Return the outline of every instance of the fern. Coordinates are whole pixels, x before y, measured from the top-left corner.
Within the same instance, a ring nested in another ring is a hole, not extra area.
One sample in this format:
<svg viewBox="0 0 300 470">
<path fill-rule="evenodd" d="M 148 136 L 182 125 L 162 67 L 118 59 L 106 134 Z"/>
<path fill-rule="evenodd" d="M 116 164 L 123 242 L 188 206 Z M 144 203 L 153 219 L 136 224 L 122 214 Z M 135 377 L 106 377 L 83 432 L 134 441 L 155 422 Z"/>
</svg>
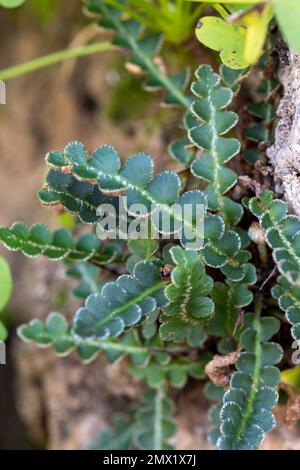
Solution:
<svg viewBox="0 0 300 470">
<path fill-rule="evenodd" d="M 278 278 L 277 283 L 272 289 L 272 295 L 278 302 L 279 307 L 285 312 L 287 320 L 292 324 L 291 333 L 294 339 L 298 341 L 300 340 L 300 287 L 291 285 L 283 276 Z"/>
<path fill-rule="evenodd" d="M 224 217 L 227 224 L 236 225 L 241 219 L 243 212 L 241 205 L 224 196 L 235 184 L 237 180 L 237 174 L 223 165 L 239 153 L 240 144 L 237 139 L 221 137 L 237 124 L 239 118 L 233 111 L 223 111 L 232 102 L 233 94 L 231 89 L 220 86 L 220 77 L 212 71 L 211 66 L 203 65 L 198 68 L 195 75 L 197 80 L 192 85 L 192 91 L 197 99 L 191 106 L 191 112 L 195 118 L 195 122 L 191 121 L 191 126 L 189 130 L 189 137 L 192 143 L 198 147 L 203 152 L 200 158 L 193 161 L 191 167 L 193 175 L 208 182 L 204 191 L 208 197 L 208 206 L 210 210 L 219 211 Z"/>
<path fill-rule="evenodd" d="M 26 256 L 33 257 L 42 255 L 51 260 L 60 260 L 65 259 L 73 261 L 89 261 L 95 264 L 106 264 L 112 262 L 116 256 L 116 252 L 113 247 L 105 247 L 101 250 L 101 245 L 96 235 L 89 233 L 83 235 L 76 241 L 69 230 L 63 229 L 59 229 L 51 233 L 47 226 L 43 224 L 36 224 L 31 227 L 19 222 L 12 225 L 12 228 L 0 227 L 0 241 L 4 244 L 6 248 L 12 251 L 22 251 Z"/>
<path fill-rule="evenodd" d="M 172 340 L 179 341 L 188 340 L 190 345 L 197 345 L 202 344 L 206 336 L 203 325 L 211 319 L 214 309 L 213 301 L 206 296 L 211 292 L 213 285 L 213 280 L 205 274 L 205 271 L 199 257 L 195 252 L 189 251 L 185 251 L 179 247 L 174 247 L 169 251 L 176 266 L 171 275 L 172 284 L 166 287 L 165 293 L 168 303 L 163 309 L 163 314 L 161 318 L 160 336 L 165 340 Z"/>
<path fill-rule="evenodd" d="M 99 293 L 102 287 L 103 283 L 97 282 L 100 276 L 101 270 L 99 267 L 85 262 L 73 263 L 69 262 L 69 268 L 67 271 L 68 276 L 75 279 L 79 281 L 78 285 L 72 290 L 73 295 L 78 298 L 82 299 L 86 299 L 87 296 L 93 293 Z"/>
<path fill-rule="evenodd" d="M 38 193 L 38 197 L 41 203 L 45 206 L 62 206 L 70 213 L 78 216 L 80 221 L 85 224 L 96 224 L 100 216 L 97 216 L 97 208 L 102 204 L 108 204 L 117 205 L 117 198 L 107 196 L 101 193 L 97 185 L 87 183 L 79 181 L 70 173 L 63 171 L 59 171 L 58 167 L 56 166 L 58 162 L 52 160 L 53 153 L 46 155 L 46 160 L 52 168 L 48 172 L 44 186 Z"/>
<path fill-rule="evenodd" d="M 252 279 L 248 278 L 248 283 L 244 282 L 246 283 L 235 283 L 228 280 L 226 283 L 216 282 L 213 287 L 212 296 L 215 306 L 215 315 L 208 325 L 208 332 L 216 337 L 221 338 L 218 343 L 218 348 L 219 352 L 225 354 L 235 350 L 238 343 L 238 331 L 237 326 L 239 311 L 244 307 L 250 304 L 253 299 L 253 294 L 247 289 L 247 284 L 254 284 L 256 281 L 256 275 Z"/>
<path fill-rule="evenodd" d="M 159 248 L 159 242 L 150 238 L 146 239 L 134 239 L 128 240 L 128 248 L 131 254 L 127 259 L 126 265 L 128 272 L 132 272 L 136 263 L 143 260 L 151 259 L 156 252 Z"/>
<path fill-rule="evenodd" d="M 276 115 L 276 105 L 271 98 L 274 93 L 278 88 L 279 84 L 272 72 L 274 65 L 270 56 L 270 53 L 265 53 L 261 58 L 257 68 L 258 70 L 262 70 L 264 74 L 263 78 L 255 91 L 259 98 L 254 102 L 249 104 L 247 110 L 252 118 L 251 124 L 245 128 L 244 135 L 248 141 L 244 156 L 245 160 L 250 164 L 255 164 L 255 162 L 263 158 L 263 153 L 266 147 L 269 146 L 273 139 L 273 134 L 272 125 Z"/>
<path fill-rule="evenodd" d="M 208 382 L 206 385 L 204 390 L 206 398 L 214 403 L 211 407 L 209 412 L 209 416 L 212 426 L 212 428 L 209 434 L 209 440 L 212 445 L 216 446 L 221 434 L 220 433 L 221 419 L 220 414 L 223 403 L 224 391 L 223 387 L 218 387 L 211 382 Z"/>
<path fill-rule="evenodd" d="M 272 250 L 274 260 L 277 266 L 279 271 L 293 286 L 300 286 L 300 252 L 299 248 L 300 240 L 300 218 L 294 215 L 288 215 L 288 210 L 287 205 L 284 201 L 277 199 L 273 199 L 273 195 L 271 191 L 267 191 L 259 198 L 252 198 L 244 202 L 254 215 L 259 218 L 260 225 L 265 232 L 266 241 Z"/>
<path fill-rule="evenodd" d="M 175 408 L 173 401 L 167 396 L 164 384 L 154 390 L 149 389 L 144 392 L 140 400 L 140 408 L 135 412 L 131 411 L 127 416 L 119 416 L 115 417 L 112 428 L 105 429 L 100 435 L 98 441 L 91 446 L 91 450 L 127 450 L 131 449 L 146 450 L 167 450 L 174 449 L 169 440 L 174 436 L 176 430 L 176 426 L 172 416 Z"/>
<path fill-rule="evenodd" d="M 57 355 L 63 357 L 68 355 L 75 350 L 80 360 L 84 363 L 88 363 L 94 360 L 100 352 L 105 352 L 107 358 L 109 362 L 114 362 L 123 358 L 129 354 L 133 366 L 146 367 L 149 362 L 153 357 L 157 363 L 166 363 L 173 354 L 178 354 L 184 351 L 184 348 L 172 345 L 166 345 L 158 338 L 145 342 L 141 341 L 138 336 L 132 330 L 123 335 L 122 338 L 111 338 L 103 340 L 95 339 L 91 340 L 75 336 L 72 329 L 72 325 L 69 325 L 64 316 L 56 312 L 49 314 L 45 322 L 37 319 L 32 320 L 27 324 L 21 325 L 18 329 L 18 336 L 27 343 L 31 343 L 43 348 L 51 347 Z"/>
<path fill-rule="evenodd" d="M 245 328 L 240 339 L 244 352 L 240 353 L 236 364 L 237 368 L 231 379 L 230 389 L 224 394 L 221 416 L 220 436 L 217 442 L 218 448 L 222 450 L 253 450 L 259 447 L 264 438 L 265 433 L 273 429 L 275 425 L 275 420 L 271 412 L 278 399 L 278 394 L 276 390 L 276 386 L 280 379 L 279 370 L 273 366 L 280 361 L 282 356 L 282 350 L 279 345 L 268 341 L 278 331 L 280 324 L 275 318 L 265 317 L 260 318 L 259 309 L 253 314 L 247 314 L 245 318 Z"/>
<path fill-rule="evenodd" d="M 121 169 L 120 156 L 112 146 L 105 145 L 96 149 L 90 158 L 82 144 L 78 142 L 71 142 L 60 155 L 59 160 L 55 151 L 55 163 L 51 153 L 47 157 L 48 164 L 59 166 L 61 170 L 71 169 L 75 177 L 80 180 L 89 183 L 97 181 L 100 192 L 112 196 L 121 196 L 126 194 L 127 199 L 125 207 L 131 217 L 141 217 L 140 213 L 130 208 L 136 204 L 144 206 L 146 213 L 142 217 L 149 215 L 154 207 L 159 208 L 169 216 L 171 221 L 169 229 L 172 234 L 173 223 L 177 231 L 183 228 L 181 242 L 185 244 L 185 228 L 191 231 L 193 235 L 199 239 L 203 238 L 202 230 L 197 228 L 199 220 L 190 221 L 179 211 L 172 207 L 175 203 L 182 207 L 186 204 L 193 206 L 200 205 L 206 209 L 206 197 L 200 190 L 189 191 L 180 196 L 181 186 L 181 181 L 175 172 L 169 171 L 162 172 L 153 180 L 153 162 L 150 156 L 144 153 L 139 153 L 128 159 Z M 152 221 L 156 230 L 160 232 L 165 231 L 159 220 L 153 219 Z M 113 201 L 114 206 L 119 202 Z"/>
<path fill-rule="evenodd" d="M 150 76 L 146 81 L 144 85 L 147 90 L 156 90 L 163 89 L 167 92 L 163 104 L 169 106 L 178 105 L 188 110 L 190 103 L 189 98 L 185 96 L 184 92 L 189 81 L 189 72 L 188 70 L 169 76 L 163 73 L 153 59 L 159 52 L 161 48 L 163 39 L 161 33 L 151 33 L 146 35 L 142 35 L 143 28 L 140 22 L 131 18 L 123 20 L 122 11 L 117 8 L 108 5 L 102 0 L 89 0 L 87 4 L 88 11 L 95 14 L 102 15 L 98 25 L 103 28 L 107 28 L 115 32 L 115 37 L 112 43 L 118 46 L 129 48 L 131 55 L 128 59 L 129 69 L 139 73 L 148 73 Z"/>
<path fill-rule="evenodd" d="M 181 388 L 185 386 L 189 376 L 199 379 L 205 379 L 205 366 L 209 359 L 210 355 L 208 354 L 203 354 L 199 360 L 193 362 L 186 358 L 175 359 L 171 360 L 170 356 L 167 356 L 167 363 L 157 363 L 154 358 L 146 367 L 141 367 L 136 365 L 130 367 L 130 371 L 133 376 L 137 378 L 146 380 L 149 387 L 154 388 L 161 387 L 165 382 L 169 382 L 174 388 Z"/>
<path fill-rule="evenodd" d="M 132 275 L 124 275 L 120 277 L 116 281 L 105 284 L 100 294 L 93 294 L 88 297 L 83 308 L 79 309 L 74 318 L 73 327 L 74 334 L 81 338 L 96 339 L 105 339 L 111 336 L 116 337 L 120 335 L 126 327 L 130 327 L 136 324 L 162 306 L 167 302 L 164 295 L 164 284 L 160 279 L 159 263 L 148 261 L 142 261 L 135 266 Z"/>
<path fill-rule="evenodd" d="M 136 441 L 138 448 L 148 450 L 159 450 L 172 449 L 173 447 L 170 443 L 170 439 L 174 434 L 176 430 L 176 426 L 171 416 L 174 411 L 174 404 L 167 396 L 164 390 L 164 385 L 154 390 L 150 390 L 141 397 L 142 406 L 136 414 L 137 424 Z"/>
<path fill-rule="evenodd" d="M 100 434 L 98 439 L 88 448 L 91 450 L 131 450 L 133 444 L 135 428 L 135 424 L 131 415 L 126 416 L 120 415 L 114 418 L 113 422 L 113 426 L 105 429 Z"/>
</svg>

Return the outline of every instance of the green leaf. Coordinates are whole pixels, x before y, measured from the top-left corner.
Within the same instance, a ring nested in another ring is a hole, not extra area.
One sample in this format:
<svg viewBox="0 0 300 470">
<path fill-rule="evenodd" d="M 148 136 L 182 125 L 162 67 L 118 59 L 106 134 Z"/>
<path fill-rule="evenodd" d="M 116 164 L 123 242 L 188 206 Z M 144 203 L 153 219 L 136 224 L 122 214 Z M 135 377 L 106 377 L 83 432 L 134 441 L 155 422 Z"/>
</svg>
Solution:
<svg viewBox="0 0 300 470">
<path fill-rule="evenodd" d="M 274 365 L 282 359 L 282 349 L 278 344 L 265 342 L 278 331 L 280 324 L 277 319 L 268 317 L 264 318 L 259 318 L 259 311 L 254 314 L 247 314 L 245 318 L 245 328 L 241 337 L 241 343 L 246 351 L 240 353 L 236 364 L 237 370 L 233 375 L 231 379 L 230 389 L 224 395 L 222 408 L 220 414 L 221 419 L 220 436 L 216 444 L 220 450 L 256 450 L 263 440 L 266 432 L 271 431 L 275 425 L 275 420 L 271 411 L 278 399 L 278 394 L 276 390 L 276 386 L 280 379 L 280 372 Z"/>
<path fill-rule="evenodd" d="M 72 290 L 73 295 L 78 298 L 82 299 L 86 299 L 90 294 L 95 293 L 99 293 L 104 283 L 99 282 L 99 279 L 101 271 L 99 267 L 89 264 L 85 262 L 73 263 L 69 262 L 68 265 L 67 275 L 74 278 L 79 280 L 79 284 Z"/>
<path fill-rule="evenodd" d="M 154 359 L 145 367 L 131 366 L 130 371 L 134 377 L 141 379 L 145 379 L 149 387 L 154 388 L 161 387 L 166 381 L 170 381 L 171 385 L 176 388 L 183 388 L 187 382 L 189 376 L 199 379 L 203 379 L 205 376 L 205 366 L 210 358 L 210 354 L 204 354 L 197 362 L 192 362 L 186 358 L 182 358 L 170 360 L 165 364 L 157 363 Z"/>
<path fill-rule="evenodd" d="M 160 272 L 159 267 L 150 261 L 142 261 L 137 264 L 134 269 L 132 275 L 123 275 L 113 282 L 106 283 L 102 289 L 100 294 L 93 294 L 88 297 L 83 308 L 79 309 L 76 314 L 73 323 L 73 332 L 78 338 L 97 339 L 105 339 L 109 337 L 116 337 L 123 333 L 124 329 L 135 325 L 143 319 L 165 304 L 166 300 L 163 294 L 164 285 L 160 280 Z"/>
<path fill-rule="evenodd" d="M 168 303 L 163 309 L 163 313 L 161 320 L 160 334 L 163 339 L 168 341 L 173 340 L 177 342 L 186 340 L 193 345 L 195 341 L 199 344 L 205 340 L 205 336 L 203 325 L 212 317 L 214 310 L 214 305 L 212 300 L 206 296 L 211 292 L 213 285 L 213 281 L 210 277 L 206 275 L 198 254 L 192 251 L 184 250 L 179 247 L 173 247 L 170 251 L 173 261 L 176 266 L 171 275 L 172 284 L 165 288 L 165 293 Z"/>
<path fill-rule="evenodd" d="M 169 234 L 177 233 L 184 247 L 188 243 L 199 249 L 203 241 L 203 231 L 202 223 L 207 207 L 207 199 L 205 194 L 198 190 L 189 191 L 181 195 L 181 181 L 175 172 L 169 171 L 163 171 L 152 180 L 153 161 L 150 156 L 141 152 L 128 159 L 122 167 L 119 155 L 113 147 L 106 145 L 97 148 L 91 157 L 87 157 L 87 152 L 79 142 L 71 142 L 64 150 L 64 162 L 65 168 L 71 168 L 74 176 L 81 181 L 85 180 L 86 187 L 91 187 L 91 182 L 97 181 L 100 192 L 112 196 L 119 196 L 129 215 L 141 219 L 153 214 L 151 220 L 155 229 L 160 233 Z M 187 204 L 196 215 L 190 218 L 188 211 L 183 210 Z M 63 181 L 60 185 L 69 187 L 69 181 Z M 202 212 L 198 215 L 197 207 L 203 208 Z M 141 204 L 145 212 L 140 213 Z M 168 227 L 163 225 L 167 219 Z M 126 196 L 126 200 L 122 200 L 122 196 Z M 68 177 L 73 175 L 67 173 Z"/>
<path fill-rule="evenodd" d="M 21 6 L 24 2 L 25 4 L 25 0 L 0 0 L 0 6 L 2 6 L 6 8 L 15 8 Z"/>
<path fill-rule="evenodd" d="M 128 331 L 121 339 L 109 339 L 101 340 L 97 339 L 89 340 L 74 336 L 69 325 L 66 326 L 66 321 L 62 315 L 55 313 L 48 316 L 45 323 L 39 320 L 33 320 L 27 324 L 21 325 L 18 329 L 18 334 L 20 338 L 26 342 L 33 343 L 40 347 L 52 347 L 58 356 L 65 356 L 71 353 L 75 348 L 80 360 L 84 363 L 88 363 L 94 360 L 101 351 L 105 352 L 107 358 L 110 363 L 122 359 L 125 355 L 129 355 L 133 365 L 145 367 L 153 356 L 158 363 L 166 363 L 169 359 L 169 355 L 181 352 L 182 348 L 171 345 L 164 345 L 157 337 L 143 344 L 138 337 L 132 330 Z M 159 351 L 164 350 L 164 355 Z M 56 334 L 52 334 L 55 329 Z"/>
<path fill-rule="evenodd" d="M 300 286 L 300 218 L 294 215 L 287 215 L 288 209 L 284 201 L 276 199 L 272 200 L 272 193 L 266 192 L 259 198 L 254 198 L 250 199 L 248 206 L 252 213 L 258 217 L 261 226 L 265 231 L 266 241 L 272 250 L 274 260 L 280 273 L 285 276 L 289 283 L 295 286 Z"/>
<path fill-rule="evenodd" d="M 220 414 L 223 402 L 223 398 L 225 392 L 223 387 L 218 387 L 211 382 L 208 382 L 205 386 L 204 391 L 206 396 L 209 401 L 215 402 L 211 408 L 210 407 L 209 416 L 212 426 L 212 428 L 209 434 L 209 440 L 212 445 L 216 447 L 218 440 L 221 435 L 220 431 L 221 421 Z"/>
<path fill-rule="evenodd" d="M 4 324 L 0 321 L 0 342 L 2 342 L 6 340 L 8 333 L 6 328 Z"/>
<path fill-rule="evenodd" d="M 204 192 L 208 195 L 208 206 L 210 210 L 219 211 L 223 216 L 227 224 L 236 225 L 241 218 L 243 213 L 241 205 L 224 196 L 235 184 L 237 180 L 237 174 L 223 165 L 232 158 L 240 151 L 240 145 L 237 139 L 222 137 L 237 124 L 238 118 L 235 112 L 223 110 L 232 102 L 233 94 L 231 89 L 220 86 L 220 77 L 214 73 L 211 67 L 207 65 L 201 65 L 196 72 L 196 80 L 192 85 L 192 90 L 197 99 L 192 105 L 191 110 L 196 122 L 192 122 L 188 132 L 191 142 L 202 151 L 201 156 L 192 162 L 191 169 L 193 175 L 207 182 Z"/>
<path fill-rule="evenodd" d="M 171 143 L 168 149 L 171 157 L 188 168 L 191 164 L 195 157 L 195 153 L 194 151 L 190 149 L 190 141 L 187 139 L 180 139 Z"/>
<path fill-rule="evenodd" d="M 75 347 L 74 339 L 70 336 L 68 324 L 65 318 L 60 313 L 53 312 L 48 317 L 45 324 L 45 326 L 41 320 L 33 320 L 26 325 L 21 325 L 18 329 L 18 334 L 23 341 L 28 342 L 32 342 L 42 347 L 53 345 L 55 352 L 60 356 L 67 356 Z"/>
<path fill-rule="evenodd" d="M 140 22 L 130 18 L 123 17 L 122 10 L 105 4 L 104 0 L 90 0 L 87 5 L 88 11 L 94 14 L 102 15 L 98 25 L 104 28 L 112 30 L 115 32 L 114 44 L 125 48 L 131 52 L 128 58 L 128 68 L 136 73 L 147 73 L 149 76 L 145 83 L 145 88 L 151 90 L 156 90 L 163 89 L 167 91 L 163 104 L 170 106 L 180 106 L 186 109 L 189 109 L 190 99 L 184 95 L 189 79 L 189 72 L 188 70 L 172 75 L 168 75 L 163 72 L 153 59 L 159 52 L 163 42 L 161 32 L 142 35 L 143 27 Z"/>
<path fill-rule="evenodd" d="M 58 260 L 67 259 L 71 261 L 90 261 L 99 264 L 105 264 L 114 260 L 117 254 L 114 248 L 110 247 L 100 249 L 100 243 L 95 234 L 90 233 L 82 235 L 78 240 L 74 239 L 70 231 L 63 229 L 58 229 L 52 233 L 45 224 L 36 224 L 30 227 L 22 223 L 14 223 L 11 228 L 4 227 L 0 227 L 0 240 L 6 248 L 12 251 L 22 251 L 27 257 L 35 257 L 42 255 L 51 260 Z"/>
<path fill-rule="evenodd" d="M 118 199 L 113 197 L 107 196 L 100 192 L 98 186 L 94 184 L 90 184 L 76 180 L 70 173 L 64 172 L 64 166 L 59 170 L 54 168 L 49 171 L 46 177 L 46 181 L 43 187 L 38 193 L 38 197 L 41 203 L 46 206 L 62 206 L 70 213 L 78 216 L 81 222 L 88 224 L 95 224 L 99 219 L 99 215 L 97 215 L 97 208 L 102 204 L 111 204 L 118 209 Z M 51 159 L 45 157 L 50 166 Z"/>
<path fill-rule="evenodd" d="M 300 340 L 300 287 L 298 286 L 291 285 L 285 277 L 281 276 L 277 280 L 277 284 L 273 287 L 272 291 L 272 295 L 277 301 L 280 309 L 284 311 L 287 319 L 292 326 L 291 330 L 291 334 L 294 339 L 298 341 Z"/>
<path fill-rule="evenodd" d="M 135 428 L 132 415 L 127 416 L 119 415 L 114 418 L 113 423 L 113 427 L 108 428 L 103 430 L 100 435 L 98 439 L 90 446 L 89 450 L 111 450 L 109 451 L 118 450 L 131 450 L 133 443 Z"/>
<path fill-rule="evenodd" d="M 175 434 L 176 426 L 171 416 L 174 411 L 174 404 L 166 395 L 163 387 L 162 386 L 153 391 L 148 391 L 141 396 L 142 407 L 138 411 L 136 417 L 137 423 L 136 442 L 139 449 L 150 450 L 169 450 L 173 448 L 169 442 L 170 438 Z"/>
<path fill-rule="evenodd" d="M 11 295 L 12 291 L 13 284 L 12 277 L 9 265 L 3 257 L 0 257 L 0 311 L 2 311 L 8 302 Z"/>
<path fill-rule="evenodd" d="M 219 51 L 222 62 L 227 66 L 233 69 L 241 69 L 247 67 L 250 63 L 245 59 L 244 55 L 246 40 L 246 33 L 245 29 L 239 26 L 227 23 L 227 22 L 220 18 L 214 17 L 203 17 L 196 30 L 196 36 L 198 40 L 206 46 L 214 50 Z"/>
<path fill-rule="evenodd" d="M 149 237 L 148 239 L 132 239 L 128 241 L 128 248 L 132 255 L 128 257 L 126 264 L 128 272 L 132 272 L 135 265 L 140 261 L 144 260 L 151 259 L 157 251 L 159 247 L 159 242 L 156 240 L 154 240 Z"/>
<path fill-rule="evenodd" d="M 222 339 L 218 343 L 218 348 L 219 352 L 225 354 L 230 352 L 236 350 L 237 342 L 240 332 L 236 325 L 238 318 L 238 314 L 240 309 L 250 304 L 253 299 L 253 294 L 248 290 L 246 285 L 242 283 L 235 283 L 228 280 L 226 283 L 216 282 L 211 295 L 215 305 L 215 315 L 208 326 L 209 333 Z M 250 284 L 255 283 L 256 279 L 256 275 L 252 279 L 248 279 Z"/>
<path fill-rule="evenodd" d="M 294 49 L 300 53 L 299 23 L 300 11 L 300 5 L 298 0 L 272 0 L 272 5 L 276 14 L 276 18 L 279 24 L 280 28 L 290 47 Z"/>
</svg>

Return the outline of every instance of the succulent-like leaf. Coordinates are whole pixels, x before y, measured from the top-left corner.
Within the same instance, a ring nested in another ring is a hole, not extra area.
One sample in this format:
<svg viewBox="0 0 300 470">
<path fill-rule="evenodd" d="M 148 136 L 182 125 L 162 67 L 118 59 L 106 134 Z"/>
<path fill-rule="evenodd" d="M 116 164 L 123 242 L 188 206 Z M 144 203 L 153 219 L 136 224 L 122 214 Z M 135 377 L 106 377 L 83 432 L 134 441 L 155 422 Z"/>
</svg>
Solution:
<svg viewBox="0 0 300 470">
<path fill-rule="evenodd" d="M 142 261 L 137 264 L 134 269 L 132 275 L 122 275 L 116 281 L 105 284 L 100 294 L 93 294 L 88 297 L 85 303 L 85 307 L 79 309 L 75 316 L 73 323 L 73 331 L 77 338 L 98 339 L 105 339 L 109 337 L 117 337 L 127 328 L 131 327 L 147 317 L 158 308 L 163 306 L 166 302 L 163 291 L 164 289 L 164 284 L 160 279 L 160 269 L 157 263 L 149 261 Z"/>
<path fill-rule="evenodd" d="M 272 192 L 267 191 L 259 198 L 252 198 L 246 203 L 253 214 L 259 218 L 260 225 L 265 231 L 265 235 L 266 241 L 272 250 L 274 260 L 280 273 L 294 286 L 300 286 L 300 218 L 295 215 L 288 215 L 288 209 L 287 205 L 283 200 L 273 199 Z"/>
<path fill-rule="evenodd" d="M 237 139 L 222 137 L 237 124 L 238 118 L 235 112 L 223 110 L 231 103 L 233 96 L 232 90 L 221 86 L 219 76 L 215 74 L 209 65 L 201 65 L 196 72 L 196 80 L 192 85 L 192 91 L 196 97 L 196 101 L 192 104 L 191 111 L 197 122 L 192 121 L 189 130 L 189 137 L 192 143 L 203 151 L 199 159 L 194 160 L 191 166 L 191 171 L 195 176 L 208 182 L 204 191 L 208 197 L 208 206 L 210 210 L 219 211 L 224 217 L 226 224 L 237 225 L 243 214 L 242 206 L 224 195 L 234 186 L 237 180 L 237 174 L 223 165 L 232 159 L 240 151 L 240 144 Z"/>
<path fill-rule="evenodd" d="M 113 43 L 118 46 L 127 48 L 132 52 L 128 60 L 128 68 L 134 72 L 150 74 L 145 83 L 145 88 L 149 90 L 156 90 L 163 89 L 167 92 L 163 104 L 170 106 L 178 105 L 188 109 L 190 102 L 189 98 L 185 96 L 184 92 L 189 81 L 189 71 L 185 70 L 179 73 L 171 75 L 167 75 L 161 71 L 159 66 L 155 63 L 154 59 L 160 51 L 163 40 L 161 33 L 151 33 L 143 36 L 143 26 L 137 21 L 131 18 L 123 18 L 122 13 L 119 9 L 108 5 L 102 0 L 89 0 L 87 4 L 88 11 L 92 13 L 101 15 L 100 26 L 112 30 L 116 33 Z"/>
<path fill-rule="evenodd" d="M 176 266 L 171 273 L 171 279 L 172 283 L 165 288 L 165 295 L 168 301 L 168 305 L 163 308 L 163 314 L 161 318 L 160 334 L 163 339 L 168 341 L 173 340 L 179 342 L 184 340 L 188 341 L 190 345 L 199 345 L 205 340 L 206 336 L 203 326 L 212 317 L 214 310 L 214 305 L 212 300 L 207 296 L 211 291 L 213 287 L 213 280 L 205 274 L 205 270 L 197 253 L 189 250 L 184 250 L 177 246 L 170 249 L 173 262 Z"/>
<path fill-rule="evenodd" d="M 266 432 L 271 431 L 275 425 L 275 420 L 271 410 L 276 405 L 278 398 L 276 386 L 280 379 L 280 371 L 274 366 L 282 359 L 282 350 L 279 345 L 268 341 L 278 331 L 280 324 L 277 319 L 270 317 L 261 318 L 256 313 L 245 315 L 245 329 L 240 339 L 244 350 L 239 356 L 236 364 L 237 370 L 231 378 L 230 389 L 224 394 L 221 416 L 220 436 L 218 440 L 217 445 L 220 450 L 252 450 L 257 449 L 263 440 Z"/>
<path fill-rule="evenodd" d="M 83 235 L 76 241 L 69 230 L 63 229 L 58 229 L 52 233 L 45 224 L 36 224 L 30 227 L 22 223 L 14 223 L 11 228 L 4 227 L 0 227 L 0 241 L 4 244 L 6 248 L 12 251 L 22 251 L 25 256 L 32 257 L 36 257 L 42 255 L 51 260 L 59 260 L 66 259 L 72 261 L 90 261 L 96 264 L 105 264 L 113 261 L 116 256 L 116 252 L 113 247 L 108 247 L 101 249 L 101 245 L 95 234 L 89 233 Z"/>
<path fill-rule="evenodd" d="M 163 385 L 154 390 L 150 390 L 143 394 L 141 400 L 142 406 L 138 411 L 136 417 L 137 422 L 136 441 L 138 448 L 148 450 L 169 450 L 173 448 L 168 440 L 175 434 L 176 428 L 175 423 L 171 417 L 174 411 L 174 404 L 166 394 Z"/>
</svg>

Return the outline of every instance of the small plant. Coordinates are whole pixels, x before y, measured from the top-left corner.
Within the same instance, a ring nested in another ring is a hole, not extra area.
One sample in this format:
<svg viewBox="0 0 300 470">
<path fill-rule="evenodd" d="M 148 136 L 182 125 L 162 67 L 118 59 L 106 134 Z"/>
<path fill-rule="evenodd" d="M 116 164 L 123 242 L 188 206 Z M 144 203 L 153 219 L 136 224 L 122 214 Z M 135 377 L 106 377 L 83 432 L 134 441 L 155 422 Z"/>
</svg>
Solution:
<svg viewBox="0 0 300 470">
<path fill-rule="evenodd" d="M 136 20 L 155 31 L 163 34 L 168 42 L 176 44 L 181 43 L 187 40 L 191 37 L 191 32 L 195 24 L 203 10 L 203 6 L 196 6 L 184 0 L 113 0 L 104 0 L 103 3 L 110 5 L 129 15 L 129 17 Z"/>
<path fill-rule="evenodd" d="M 83 302 L 70 322 L 60 312 L 51 312 L 45 320 L 34 319 L 18 328 L 20 339 L 41 347 L 51 347 L 59 357 L 75 352 L 83 364 L 95 360 L 98 354 L 104 354 L 110 363 L 127 358 L 128 372 L 143 384 L 140 402 L 132 405 L 127 413 L 114 419 L 112 428 L 105 430 L 90 448 L 115 450 L 134 449 L 164 450 L 172 448 L 176 434 L 174 389 L 183 388 L 191 377 L 206 382 L 205 395 L 213 403 L 210 414 L 212 425 L 210 443 L 221 450 L 253 450 L 259 448 L 266 434 L 277 425 L 272 410 L 278 403 L 280 380 L 292 380 L 287 358 L 290 339 L 300 341 L 300 218 L 288 213 L 287 205 L 252 177 L 248 184 L 239 184 L 245 163 L 264 163 L 264 148 L 272 139 L 276 103 L 267 101 L 278 87 L 273 68 L 262 76 L 258 90 L 260 102 L 246 102 L 250 112 L 257 120 L 256 124 L 241 129 L 235 101 L 250 70 L 243 68 L 255 62 L 261 53 L 268 24 L 275 11 L 281 26 L 298 5 L 291 1 L 290 13 L 282 12 L 281 1 L 233 1 L 213 2 L 213 7 L 227 19 L 205 17 L 197 34 L 200 41 L 221 52 L 222 65 L 218 75 L 209 64 L 197 66 L 191 85 L 188 70 L 169 72 L 160 57 L 163 30 L 170 42 L 185 41 L 186 24 L 179 15 L 187 11 L 185 20 L 189 23 L 199 11 L 186 2 L 158 2 L 162 13 L 150 26 L 156 3 L 151 1 L 87 0 L 85 9 L 96 17 L 99 26 L 113 33 L 112 45 L 126 49 L 127 69 L 143 76 L 145 89 L 161 91 L 162 104 L 179 108 L 182 112 L 180 136 L 171 140 L 168 146 L 174 169 L 156 172 L 151 155 L 140 152 L 123 161 L 115 148 L 109 144 L 100 146 L 90 153 L 81 142 L 72 141 L 62 150 L 51 151 L 46 155 L 47 173 L 37 198 L 44 206 L 62 208 L 76 220 L 76 235 L 63 227 L 52 231 L 44 224 L 27 225 L 18 221 L 10 227 L 0 227 L 0 240 L 10 251 L 20 251 L 28 257 L 43 256 L 53 261 L 63 261 L 67 276 L 77 280 L 72 293 Z M 265 72 L 271 60 L 268 46 L 258 67 Z M 254 144 L 245 153 L 239 138 L 242 134 Z M 286 319 L 291 327 L 288 341 L 282 324 Z M 272 271 L 281 273 L 271 287 Z M 184 30 L 171 30 L 171 19 Z M 137 230 L 128 238 L 132 227 Z"/>
<path fill-rule="evenodd" d="M 296 50 L 300 51 L 300 42 L 298 32 L 298 20 L 300 12 L 300 5 L 298 0 L 244 0 L 240 1 L 222 0 L 217 3 L 212 0 L 190 0 L 190 1 L 207 4 L 211 4 L 222 17 L 208 16 L 202 17 L 196 32 L 197 38 L 205 45 L 216 51 L 220 51 L 220 57 L 223 63 L 228 66 L 235 69 L 243 68 L 256 63 L 262 52 L 268 31 L 268 26 L 274 15 L 284 36 L 291 47 Z"/>
</svg>

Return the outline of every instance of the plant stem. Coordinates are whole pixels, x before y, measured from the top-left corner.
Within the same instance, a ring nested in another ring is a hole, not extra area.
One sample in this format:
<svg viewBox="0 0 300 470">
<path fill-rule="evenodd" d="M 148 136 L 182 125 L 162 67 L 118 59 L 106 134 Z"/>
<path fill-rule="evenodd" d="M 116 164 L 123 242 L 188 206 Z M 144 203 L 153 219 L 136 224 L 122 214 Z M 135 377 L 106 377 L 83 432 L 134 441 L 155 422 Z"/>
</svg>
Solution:
<svg viewBox="0 0 300 470">
<path fill-rule="evenodd" d="M 19 76 L 44 68 L 71 58 L 81 57 L 104 51 L 116 50 L 117 48 L 109 42 L 105 41 L 106 42 L 95 43 L 70 49 L 67 49 L 37 58 L 19 65 L 8 68 L 0 71 L 0 80 L 6 81 Z"/>
</svg>

